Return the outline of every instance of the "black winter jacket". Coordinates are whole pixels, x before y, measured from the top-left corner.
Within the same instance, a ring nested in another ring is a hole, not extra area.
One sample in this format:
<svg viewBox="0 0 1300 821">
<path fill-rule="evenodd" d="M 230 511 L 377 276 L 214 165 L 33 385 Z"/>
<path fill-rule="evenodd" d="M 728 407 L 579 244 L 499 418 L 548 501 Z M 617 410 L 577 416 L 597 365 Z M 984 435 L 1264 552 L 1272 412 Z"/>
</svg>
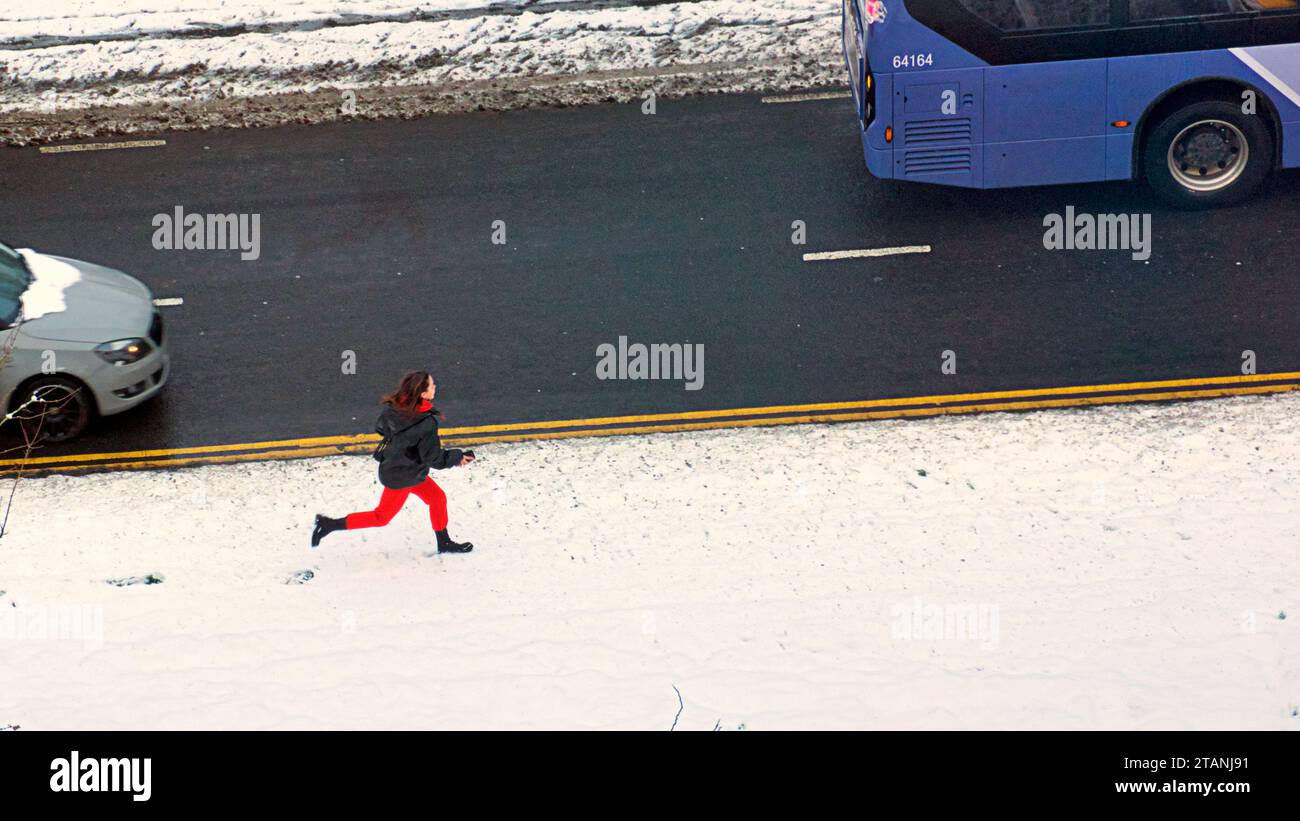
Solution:
<svg viewBox="0 0 1300 821">
<path fill-rule="evenodd" d="M 388 440 L 379 469 L 379 478 L 384 487 L 402 489 L 419 485 L 427 476 L 430 469 L 444 469 L 458 466 L 464 453 L 458 449 L 445 449 L 441 447 L 436 408 L 415 414 L 408 414 L 390 407 L 382 411 L 376 424 L 376 432 Z"/>
</svg>

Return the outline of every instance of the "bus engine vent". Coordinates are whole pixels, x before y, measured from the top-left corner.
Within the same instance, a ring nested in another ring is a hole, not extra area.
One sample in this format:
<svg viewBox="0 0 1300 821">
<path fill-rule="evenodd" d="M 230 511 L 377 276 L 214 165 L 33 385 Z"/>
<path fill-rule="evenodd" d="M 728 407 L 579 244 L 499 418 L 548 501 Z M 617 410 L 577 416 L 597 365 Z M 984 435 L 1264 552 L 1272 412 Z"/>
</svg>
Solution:
<svg viewBox="0 0 1300 821">
<path fill-rule="evenodd" d="M 937 143 L 956 142 L 968 145 L 971 143 L 972 127 L 970 118 L 910 121 L 905 124 L 904 146 L 929 145 Z"/>
<path fill-rule="evenodd" d="M 903 168 L 904 176 L 925 175 L 940 173 L 970 173 L 972 169 L 972 126 L 970 118 L 947 118 L 934 120 L 917 120 L 905 123 L 903 139 L 904 157 Z"/>
<path fill-rule="evenodd" d="M 930 150 L 910 150 L 906 152 L 904 160 L 904 176 L 942 173 L 969 173 L 971 169 L 971 149 L 967 147 Z"/>
</svg>

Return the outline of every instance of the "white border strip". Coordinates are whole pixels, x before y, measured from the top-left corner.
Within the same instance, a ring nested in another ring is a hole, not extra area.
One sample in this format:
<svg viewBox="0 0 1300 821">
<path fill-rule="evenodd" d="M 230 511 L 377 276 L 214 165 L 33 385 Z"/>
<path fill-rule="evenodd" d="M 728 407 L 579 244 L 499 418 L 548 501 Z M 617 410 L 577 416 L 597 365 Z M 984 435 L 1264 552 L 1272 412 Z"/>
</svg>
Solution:
<svg viewBox="0 0 1300 821">
<path fill-rule="evenodd" d="M 1229 48 L 1230 52 L 1277 89 L 1295 105 L 1300 106 L 1300 93 L 1285 83 L 1243 48 Z"/>
<path fill-rule="evenodd" d="M 879 257 L 903 254 L 930 253 L 932 249 L 928 244 L 918 246 L 906 246 L 883 248 L 809 253 L 803 254 L 804 262 L 847 259 L 852 258 L 864 258 Z"/>
<path fill-rule="evenodd" d="M 849 98 L 853 96 L 849 90 L 840 92 L 820 92 L 763 97 L 759 102 L 763 103 L 786 103 Z"/>
<path fill-rule="evenodd" d="M 102 150 L 133 148 L 158 147 L 166 145 L 166 140 L 137 140 L 109 143 L 92 143 L 54 146 L 43 146 L 39 148 L 40 153 L 49 154 L 69 153 Z"/>
</svg>

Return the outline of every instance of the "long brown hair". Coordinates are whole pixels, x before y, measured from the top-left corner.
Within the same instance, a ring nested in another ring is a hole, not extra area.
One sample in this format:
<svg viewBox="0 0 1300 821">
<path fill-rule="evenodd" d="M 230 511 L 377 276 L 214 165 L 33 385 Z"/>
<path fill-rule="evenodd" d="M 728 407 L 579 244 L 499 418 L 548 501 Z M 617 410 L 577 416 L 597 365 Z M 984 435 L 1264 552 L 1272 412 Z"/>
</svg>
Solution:
<svg viewBox="0 0 1300 821">
<path fill-rule="evenodd" d="M 421 395 L 427 388 L 431 375 L 427 372 L 420 370 L 415 370 L 407 373 L 403 376 L 397 390 L 383 397 L 381 402 L 404 413 L 412 414 L 416 413 L 421 401 Z"/>
</svg>

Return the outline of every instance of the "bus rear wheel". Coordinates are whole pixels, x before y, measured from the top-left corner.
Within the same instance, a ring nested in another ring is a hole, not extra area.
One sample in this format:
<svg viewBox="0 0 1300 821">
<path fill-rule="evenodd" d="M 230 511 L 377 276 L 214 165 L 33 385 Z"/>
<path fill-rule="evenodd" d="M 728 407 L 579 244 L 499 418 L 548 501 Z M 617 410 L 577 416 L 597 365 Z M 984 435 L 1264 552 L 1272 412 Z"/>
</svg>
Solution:
<svg viewBox="0 0 1300 821">
<path fill-rule="evenodd" d="M 1147 137 L 1143 158 L 1144 175 L 1157 194 L 1178 207 L 1191 209 L 1210 208 L 1238 203 L 1259 191 L 1268 179 L 1273 166 L 1274 144 L 1272 133 L 1261 116 L 1243 114 L 1237 104 L 1221 101 L 1205 101 L 1192 104 L 1172 112 L 1156 124 Z"/>
</svg>

